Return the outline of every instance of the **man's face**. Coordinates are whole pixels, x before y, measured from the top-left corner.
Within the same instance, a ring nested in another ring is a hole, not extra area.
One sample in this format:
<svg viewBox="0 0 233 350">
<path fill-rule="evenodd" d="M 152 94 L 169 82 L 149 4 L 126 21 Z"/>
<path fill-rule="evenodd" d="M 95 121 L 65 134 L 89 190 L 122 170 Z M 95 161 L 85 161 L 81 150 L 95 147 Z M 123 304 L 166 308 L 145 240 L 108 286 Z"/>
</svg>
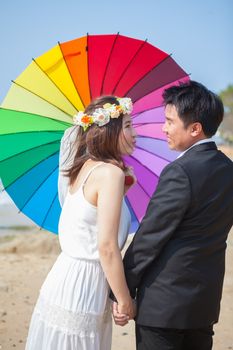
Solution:
<svg viewBox="0 0 233 350">
<path fill-rule="evenodd" d="M 192 124 L 185 128 L 183 121 L 179 118 L 176 107 L 174 105 L 168 104 L 165 108 L 165 123 L 163 127 L 163 132 L 166 134 L 167 138 L 168 145 L 170 149 L 179 151 L 183 151 L 189 148 L 194 142 L 193 136 L 191 135 L 192 131 Z"/>
</svg>

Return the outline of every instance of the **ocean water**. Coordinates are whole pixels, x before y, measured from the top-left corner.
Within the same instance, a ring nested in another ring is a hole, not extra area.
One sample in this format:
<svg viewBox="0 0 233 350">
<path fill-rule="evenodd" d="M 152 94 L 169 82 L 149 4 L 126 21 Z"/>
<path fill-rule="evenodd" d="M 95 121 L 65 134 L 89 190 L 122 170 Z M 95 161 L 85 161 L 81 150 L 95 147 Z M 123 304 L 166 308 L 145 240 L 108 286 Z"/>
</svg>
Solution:
<svg viewBox="0 0 233 350">
<path fill-rule="evenodd" d="M 8 195 L 4 190 L 3 192 L 3 188 L 0 181 L 0 205 L 11 204 L 12 202 L 12 201 Z"/>
<path fill-rule="evenodd" d="M 7 193 L 3 191 L 4 192 L 0 192 L 0 236 L 1 236 L 9 234 L 15 234 L 15 233 L 35 227 L 35 224 L 28 218 L 23 214 L 19 212 L 18 208 L 16 206 L 7 194 Z"/>
</svg>

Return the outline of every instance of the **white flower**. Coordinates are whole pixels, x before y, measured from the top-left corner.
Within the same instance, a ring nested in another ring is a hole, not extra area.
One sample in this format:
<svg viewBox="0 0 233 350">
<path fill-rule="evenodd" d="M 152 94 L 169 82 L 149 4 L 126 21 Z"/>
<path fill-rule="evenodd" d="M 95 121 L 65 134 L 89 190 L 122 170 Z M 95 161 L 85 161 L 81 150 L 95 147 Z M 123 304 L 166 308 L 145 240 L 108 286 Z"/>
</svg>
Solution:
<svg viewBox="0 0 233 350">
<path fill-rule="evenodd" d="M 76 115 L 75 114 L 73 118 L 74 124 L 78 125 L 83 126 L 82 124 L 83 124 L 81 120 L 84 115 L 84 112 L 83 111 L 79 111 Z"/>
<path fill-rule="evenodd" d="M 78 112 L 73 118 L 75 124 L 83 127 L 84 131 L 86 131 L 88 127 L 94 123 L 101 127 L 102 126 L 107 124 L 110 120 L 110 118 L 117 118 L 122 114 L 130 114 L 132 111 L 133 107 L 132 102 L 130 98 L 117 98 L 119 105 L 118 105 L 107 103 L 103 105 L 103 108 L 98 108 L 94 111 L 93 115 L 88 115 L 82 111 Z"/>
<path fill-rule="evenodd" d="M 78 125 L 82 127 L 83 127 L 84 131 L 86 131 L 88 127 L 92 125 L 94 122 L 93 117 L 84 113 L 85 112 L 80 111 L 77 115 L 74 116 L 73 121 L 74 119 L 74 124 Z"/>
<path fill-rule="evenodd" d="M 93 114 L 94 123 L 95 123 L 99 126 L 103 126 L 110 122 L 110 114 L 108 109 L 100 108 L 98 108 L 98 110 L 97 108 Z"/>
<path fill-rule="evenodd" d="M 109 108 L 109 110 L 111 118 L 117 118 L 120 116 L 121 110 L 120 112 L 118 108 L 117 110 L 118 105 L 117 107 L 115 104 L 113 105 Z"/>
<path fill-rule="evenodd" d="M 119 98 L 117 99 L 122 109 L 124 115 L 125 114 L 130 114 L 132 111 L 133 107 L 132 102 L 130 98 Z"/>
</svg>

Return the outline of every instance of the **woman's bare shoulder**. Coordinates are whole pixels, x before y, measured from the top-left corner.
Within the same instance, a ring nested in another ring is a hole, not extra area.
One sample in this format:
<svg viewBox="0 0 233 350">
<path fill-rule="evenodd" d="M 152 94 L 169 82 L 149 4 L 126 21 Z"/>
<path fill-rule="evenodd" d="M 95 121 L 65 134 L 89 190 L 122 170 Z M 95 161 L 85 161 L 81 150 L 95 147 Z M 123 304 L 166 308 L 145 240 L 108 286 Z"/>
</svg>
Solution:
<svg viewBox="0 0 233 350">
<path fill-rule="evenodd" d="M 109 163 L 103 163 L 95 170 L 97 170 L 97 174 L 96 175 L 103 180 L 103 179 L 108 180 L 108 179 L 111 180 L 112 179 L 121 181 L 125 176 L 123 170 L 117 166 L 113 164 Z"/>
</svg>

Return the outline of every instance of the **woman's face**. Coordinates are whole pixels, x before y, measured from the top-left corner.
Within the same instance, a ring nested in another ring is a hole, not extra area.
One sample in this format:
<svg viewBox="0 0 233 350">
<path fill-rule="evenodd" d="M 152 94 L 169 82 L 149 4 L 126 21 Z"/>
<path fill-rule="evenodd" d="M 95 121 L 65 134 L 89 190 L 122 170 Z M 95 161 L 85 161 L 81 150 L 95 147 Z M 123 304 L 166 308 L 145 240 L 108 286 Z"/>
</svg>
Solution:
<svg viewBox="0 0 233 350">
<path fill-rule="evenodd" d="M 132 125 L 132 120 L 130 115 L 126 114 L 122 119 L 122 129 L 119 136 L 119 145 L 120 153 L 123 155 L 129 155 L 133 153 L 136 143 L 136 137 L 137 135 L 135 130 Z"/>
</svg>

